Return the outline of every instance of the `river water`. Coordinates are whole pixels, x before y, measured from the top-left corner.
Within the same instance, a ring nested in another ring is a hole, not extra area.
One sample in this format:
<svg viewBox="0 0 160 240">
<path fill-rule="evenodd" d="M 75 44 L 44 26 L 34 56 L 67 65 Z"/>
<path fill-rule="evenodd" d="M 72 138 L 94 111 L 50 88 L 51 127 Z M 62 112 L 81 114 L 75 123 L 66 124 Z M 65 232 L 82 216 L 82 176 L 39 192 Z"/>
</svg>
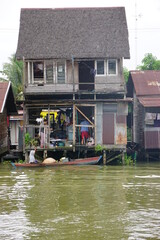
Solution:
<svg viewBox="0 0 160 240">
<path fill-rule="evenodd" d="M 9 165 L 0 164 L 0 239 L 5 240 L 35 239 L 68 240 L 99 240 L 104 239 L 108 240 L 143 239 L 160 239 L 160 163 L 153 163 L 139 164 L 130 167 L 122 166 L 71 166 L 52 168 L 24 169 L 14 169 Z"/>
</svg>

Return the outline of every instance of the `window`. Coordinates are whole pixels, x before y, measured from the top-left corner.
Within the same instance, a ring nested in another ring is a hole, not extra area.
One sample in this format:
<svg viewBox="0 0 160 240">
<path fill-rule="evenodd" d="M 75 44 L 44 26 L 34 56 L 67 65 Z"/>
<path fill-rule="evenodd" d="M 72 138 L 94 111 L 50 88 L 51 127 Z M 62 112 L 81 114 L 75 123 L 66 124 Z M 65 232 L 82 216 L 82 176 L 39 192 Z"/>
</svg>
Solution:
<svg viewBox="0 0 160 240">
<path fill-rule="evenodd" d="M 97 60 L 96 63 L 96 75 L 116 75 L 117 73 L 117 59 L 109 59 L 107 60 Z"/>
<path fill-rule="evenodd" d="M 47 61 L 45 62 L 46 64 L 46 83 L 48 84 L 52 84 L 54 79 L 54 77 L 53 73 L 54 75 L 53 70 L 53 62 L 51 61 Z"/>
<path fill-rule="evenodd" d="M 34 62 L 33 65 L 34 75 L 34 79 L 43 79 L 44 77 L 44 66 L 43 62 Z"/>
<path fill-rule="evenodd" d="M 116 59 L 111 59 L 109 60 L 108 61 L 108 75 L 116 75 L 117 73 L 117 64 L 115 63 L 117 63 Z"/>
<path fill-rule="evenodd" d="M 104 75 L 104 60 L 98 60 L 97 63 L 97 75 Z"/>
<path fill-rule="evenodd" d="M 65 82 L 66 69 L 66 65 L 65 61 L 61 62 L 59 62 L 52 60 L 44 60 L 46 61 L 42 61 L 28 62 L 27 72 L 28 76 L 28 82 L 29 84 L 34 83 L 42 83 L 49 84 L 60 83 L 64 84 Z"/>
<path fill-rule="evenodd" d="M 57 63 L 57 83 L 65 83 L 65 63 Z"/>
</svg>

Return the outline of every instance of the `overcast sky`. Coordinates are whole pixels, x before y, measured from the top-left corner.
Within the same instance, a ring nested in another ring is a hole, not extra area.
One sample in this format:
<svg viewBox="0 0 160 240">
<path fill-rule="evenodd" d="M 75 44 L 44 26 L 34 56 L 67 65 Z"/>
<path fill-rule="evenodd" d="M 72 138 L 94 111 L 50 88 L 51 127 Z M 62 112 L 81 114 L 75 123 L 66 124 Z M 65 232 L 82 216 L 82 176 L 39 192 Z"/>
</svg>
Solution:
<svg viewBox="0 0 160 240">
<path fill-rule="evenodd" d="M 160 59 L 160 0 L 96 0 L 92 1 L 88 0 L 57 0 L 59 1 L 51 0 L 1 0 L 0 5 L 0 70 L 2 70 L 3 63 L 8 62 L 8 58 L 14 53 L 16 52 L 18 37 L 19 28 L 20 12 L 20 8 L 55 8 L 78 7 L 102 7 L 123 6 L 125 7 L 128 27 L 129 33 L 130 53 L 131 57 L 129 60 L 124 60 L 124 66 L 128 68 L 128 70 L 134 70 L 136 66 L 140 64 L 146 53 L 151 53 L 159 59 Z"/>
</svg>

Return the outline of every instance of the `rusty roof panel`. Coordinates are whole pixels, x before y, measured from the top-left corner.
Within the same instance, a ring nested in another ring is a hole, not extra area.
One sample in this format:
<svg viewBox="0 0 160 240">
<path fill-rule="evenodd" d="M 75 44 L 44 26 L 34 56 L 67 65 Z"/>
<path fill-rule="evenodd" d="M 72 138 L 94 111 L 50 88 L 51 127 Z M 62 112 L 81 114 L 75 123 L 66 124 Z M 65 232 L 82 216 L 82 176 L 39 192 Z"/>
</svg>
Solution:
<svg viewBox="0 0 160 240">
<path fill-rule="evenodd" d="M 4 108 L 4 106 L 6 99 L 7 91 L 9 84 L 9 82 L 0 82 L 0 113 L 2 113 Z"/>
<path fill-rule="evenodd" d="M 140 103 L 145 107 L 160 107 L 160 97 L 154 97 L 156 98 L 152 97 L 148 98 L 150 97 L 138 97 Z"/>
<path fill-rule="evenodd" d="M 8 115 L 17 113 L 17 111 L 14 97 L 12 89 L 11 82 L 0 82 L 0 113 L 3 113 L 4 109 L 4 107 L 7 107 L 7 113 Z"/>
<path fill-rule="evenodd" d="M 148 96 L 159 95 L 160 93 L 160 71 L 151 70 L 147 70 L 143 71 L 130 71 L 132 79 L 136 93 L 137 96 Z"/>
</svg>

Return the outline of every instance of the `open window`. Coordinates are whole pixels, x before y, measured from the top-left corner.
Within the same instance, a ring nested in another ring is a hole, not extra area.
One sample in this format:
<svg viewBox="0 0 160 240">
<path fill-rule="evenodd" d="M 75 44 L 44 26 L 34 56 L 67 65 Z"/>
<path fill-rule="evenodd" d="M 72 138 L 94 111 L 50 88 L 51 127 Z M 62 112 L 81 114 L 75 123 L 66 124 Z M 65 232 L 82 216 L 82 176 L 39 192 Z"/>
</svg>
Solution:
<svg viewBox="0 0 160 240">
<path fill-rule="evenodd" d="M 83 61 L 79 62 L 79 90 L 91 91 L 94 90 L 95 75 L 94 62 L 95 61 Z"/>
<path fill-rule="evenodd" d="M 50 60 L 46 60 L 44 61 L 31 61 L 27 63 L 27 69 L 28 83 L 31 84 L 35 83 L 38 84 L 51 84 L 58 83 L 63 84 L 65 83 L 66 75 L 66 65 L 65 61 L 58 61 Z"/>
<path fill-rule="evenodd" d="M 34 81 L 40 80 L 44 79 L 44 63 L 42 62 L 34 62 L 33 65 L 34 79 Z"/>
</svg>

